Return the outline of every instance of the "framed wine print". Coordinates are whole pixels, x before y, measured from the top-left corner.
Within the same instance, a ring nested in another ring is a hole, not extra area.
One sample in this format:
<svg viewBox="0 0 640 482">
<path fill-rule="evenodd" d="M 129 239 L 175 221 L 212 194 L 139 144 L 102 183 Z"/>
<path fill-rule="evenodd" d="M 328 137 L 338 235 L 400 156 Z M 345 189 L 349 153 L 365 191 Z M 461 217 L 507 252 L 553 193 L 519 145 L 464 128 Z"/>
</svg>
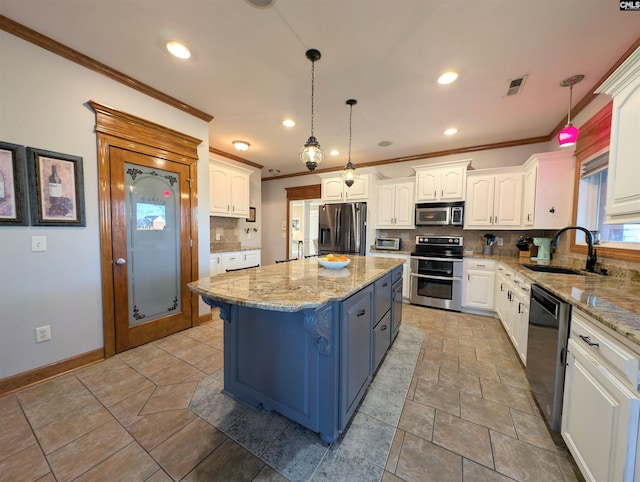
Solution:
<svg viewBox="0 0 640 482">
<path fill-rule="evenodd" d="M 30 196 L 31 224 L 37 226 L 86 226 L 84 200 L 84 192 L 82 158 L 75 156 L 28 147 L 27 152 Z"/>
<path fill-rule="evenodd" d="M 23 146 L 0 141 L 0 226 L 21 226 L 28 225 L 27 201 L 25 193 L 26 180 L 25 149 Z"/>
<path fill-rule="evenodd" d="M 246 218 L 246 222 L 256 222 L 256 208 L 254 207 L 250 207 L 249 210 L 249 216 L 250 217 Z"/>
</svg>

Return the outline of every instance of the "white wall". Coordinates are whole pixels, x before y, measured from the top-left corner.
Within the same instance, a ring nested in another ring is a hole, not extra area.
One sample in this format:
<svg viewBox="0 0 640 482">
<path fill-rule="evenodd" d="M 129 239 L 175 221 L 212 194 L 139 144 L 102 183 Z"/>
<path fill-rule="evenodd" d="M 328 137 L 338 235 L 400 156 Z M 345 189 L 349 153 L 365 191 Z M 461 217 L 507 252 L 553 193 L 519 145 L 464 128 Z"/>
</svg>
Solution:
<svg viewBox="0 0 640 482">
<path fill-rule="evenodd" d="M 0 227 L 0 379 L 4 378 L 103 347 L 100 258 L 97 182 L 97 147 L 95 131 L 95 114 L 85 103 L 92 100 L 168 127 L 203 140 L 199 147 L 198 188 L 200 201 L 208 199 L 208 128 L 207 123 L 4 32 L 0 32 L 0 139 L 4 141 L 83 157 L 86 220 L 86 227 Z M 209 271 L 209 229 L 208 206 L 206 201 L 199 206 L 199 263 L 201 276 L 207 276 Z M 35 344 L 35 327 L 51 324 L 52 341 Z M 31 236 L 46 236 L 48 251 L 31 253 Z M 201 303 L 201 314 L 209 309 Z"/>
</svg>

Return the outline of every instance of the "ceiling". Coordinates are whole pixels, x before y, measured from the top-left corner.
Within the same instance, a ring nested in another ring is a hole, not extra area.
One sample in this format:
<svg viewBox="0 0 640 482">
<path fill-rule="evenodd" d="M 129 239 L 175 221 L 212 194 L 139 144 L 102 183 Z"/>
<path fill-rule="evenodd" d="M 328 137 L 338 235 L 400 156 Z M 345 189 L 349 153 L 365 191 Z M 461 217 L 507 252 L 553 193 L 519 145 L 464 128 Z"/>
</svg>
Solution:
<svg viewBox="0 0 640 482">
<path fill-rule="evenodd" d="M 282 175 L 306 171 L 297 154 L 310 134 L 311 104 L 311 62 L 304 56 L 307 48 L 319 49 L 323 57 L 315 64 L 315 110 L 314 133 L 327 156 L 319 168 L 340 167 L 346 163 L 349 139 L 349 98 L 356 98 L 352 123 L 352 161 L 356 164 L 548 135 L 567 115 L 569 91 L 558 83 L 572 74 L 584 74 L 585 80 L 573 88 L 574 103 L 591 93 L 605 74 L 640 36 L 638 13 L 619 11 L 618 2 L 599 0 L 276 0 L 269 8 L 257 8 L 245 0 L 0 0 L 0 13 L 214 117 L 209 126 L 209 146 L 263 165 L 262 177 L 270 177 L 269 169 L 278 169 Z M 164 50 L 164 43 L 175 38 L 187 44 L 194 54 L 188 62 L 175 59 Z M 442 87 L 435 79 L 450 68 L 459 72 L 458 81 Z M 528 75 L 520 94 L 505 96 L 511 79 Z M 232 140 L 245 140 L 252 145 L 244 154 L 234 150 Z M 296 120 L 297 126 L 286 129 L 281 123 L 286 117 Z M 459 129 L 455 136 L 442 135 L 449 126 Z M 327 154 L 332 148 L 342 153 L 334 158 Z M 379 147 L 381 141 L 391 141 L 391 146 Z"/>
</svg>

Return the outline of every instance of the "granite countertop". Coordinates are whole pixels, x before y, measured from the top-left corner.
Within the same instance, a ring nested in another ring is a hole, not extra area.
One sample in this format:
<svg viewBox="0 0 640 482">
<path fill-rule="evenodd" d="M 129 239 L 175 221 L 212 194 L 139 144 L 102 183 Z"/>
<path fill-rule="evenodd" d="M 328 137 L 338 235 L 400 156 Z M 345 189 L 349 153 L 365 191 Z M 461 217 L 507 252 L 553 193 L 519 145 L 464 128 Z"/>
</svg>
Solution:
<svg viewBox="0 0 640 482">
<path fill-rule="evenodd" d="M 365 287 L 403 263 L 400 258 L 381 258 L 352 255 L 350 264 L 346 268 L 335 270 L 320 266 L 317 258 L 311 258 L 227 273 L 189 283 L 189 289 L 197 294 L 208 297 L 220 302 L 275 311 L 292 312 L 320 307 L 326 303 L 343 300 Z"/>
<path fill-rule="evenodd" d="M 486 258 L 493 258 L 505 264 L 535 283 L 543 287 L 621 335 L 638 346 L 636 350 L 640 350 L 640 284 L 620 278 L 592 273 L 577 275 L 537 272 L 527 269 L 523 264 L 535 264 L 535 262 L 527 258 L 522 259 L 515 257 L 486 256 Z M 564 266 L 560 263 L 550 262 L 545 264 Z"/>
</svg>

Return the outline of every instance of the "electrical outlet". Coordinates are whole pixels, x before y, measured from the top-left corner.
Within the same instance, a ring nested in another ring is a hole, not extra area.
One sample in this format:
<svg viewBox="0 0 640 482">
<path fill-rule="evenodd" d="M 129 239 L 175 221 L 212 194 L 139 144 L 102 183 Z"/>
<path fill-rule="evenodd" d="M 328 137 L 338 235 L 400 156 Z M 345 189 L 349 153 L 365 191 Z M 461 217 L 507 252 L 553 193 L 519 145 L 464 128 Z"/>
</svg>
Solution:
<svg viewBox="0 0 640 482">
<path fill-rule="evenodd" d="M 51 339 L 51 329 L 50 325 L 40 327 L 36 328 L 36 343 L 40 343 Z"/>
<path fill-rule="evenodd" d="M 32 236 L 31 241 L 31 248 L 32 252 L 42 252 L 47 251 L 46 236 Z"/>
<path fill-rule="evenodd" d="M 503 238 L 499 237 L 496 238 L 497 244 L 499 246 L 503 246 Z"/>
</svg>

